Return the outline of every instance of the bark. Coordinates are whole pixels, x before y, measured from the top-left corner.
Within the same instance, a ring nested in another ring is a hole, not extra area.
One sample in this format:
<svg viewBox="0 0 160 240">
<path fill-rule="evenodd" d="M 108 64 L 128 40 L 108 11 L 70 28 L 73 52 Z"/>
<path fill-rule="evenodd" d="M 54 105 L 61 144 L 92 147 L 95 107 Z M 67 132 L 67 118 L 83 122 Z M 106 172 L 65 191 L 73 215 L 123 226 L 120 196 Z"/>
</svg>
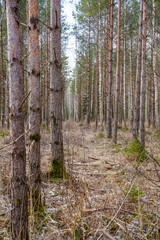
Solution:
<svg viewBox="0 0 160 240">
<path fill-rule="evenodd" d="M 81 120 L 81 102 L 82 88 L 82 78 L 80 74 L 79 90 L 79 98 L 78 111 L 79 115 L 78 113 L 79 117 L 78 116 L 79 120 L 80 122 Z"/>
<path fill-rule="evenodd" d="M 159 109 L 159 96 L 158 91 L 159 93 L 158 88 L 158 78 L 156 72 L 157 72 L 156 69 L 156 64 L 157 60 L 156 62 L 157 54 L 156 43 L 155 26 L 155 13 L 156 9 L 155 4 L 155 0 L 153 3 L 153 42 L 154 40 L 153 47 L 153 75 L 154 79 L 155 95 L 155 122 L 156 130 L 158 131 L 160 130 L 160 126 Z"/>
<path fill-rule="evenodd" d="M 99 24 L 98 22 L 99 26 L 99 51 L 98 49 L 99 53 L 99 111 L 100 123 L 100 127 L 102 131 L 103 129 L 103 99 L 102 90 L 103 86 L 102 71 L 102 63 L 101 58 L 102 60 L 101 51 L 101 23 L 102 25 L 101 21 L 101 17 L 100 2 L 99 3 Z"/>
<path fill-rule="evenodd" d="M 124 21 L 124 37 L 123 35 L 124 40 L 123 45 L 124 43 L 123 47 L 124 51 L 123 55 L 124 53 L 124 58 L 123 73 L 123 88 L 124 86 L 123 95 L 124 93 L 123 100 L 124 100 L 123 102 L 124 106 L 123 104 L 124 116 L 124 124 L 126 128 L 127 126 L 126 127 L 127 113 L 127 96 L 126 91 L 127 93 L 126 89 L 127 91 L 126 76 L 126 27 L 125 23 L 126 19 L 126 3 L 125 1 L 125 6 Z"/>
<path fill-rule="evenodd" d="M 51 80 L 50 84 L 51 92 L 51 148 L 53 161 L 52 162 L 52 177 L 56 178 L 63 177 L 64 164 L 63 163 L 64 159 L 63 154 L 63 147 L 62 124 L 62 84 L 61 67 L 62 69 L 61 60 L 61 4 L 60 0 L 53 0 L 51 3 L 51 26 L 53 29 L 51 36 L 50 50 L 51 56 Z M 56 169 L 56 165 L 57 167 L 59 169 Z"/>
<path fill-rule="evenodd" d="M 39 26 L 38 22 L 39 14 L 38 4 L 38 0 L 28 0 L 28 8 L 29 14 L 28 12 L 29 22 L 29 56 L 28 63 L 29 70 L 28 68 L 29 76 L 29 89 L 30 93 L 29 100 L 29 128 L 31 129 L 30 136 L 29 160 L 30 174 L 30 188 L 33 204 L 33 210 L 37 210 L 41 203 L 41 188 L 40 155 L 40 81 L 39 58 Z"/>
<path fill-rule="evenodd" d="M 146 48 L 147 30 L 147 5 L 144 1 L 143 3 L 143 27 L 142 32 L 143 36 L 142 41 L 142 69 L 141 82 L 141 86 L 140 103 L 140 141 L 143 147 L 145 146 L 145 101 L 146 83 Z"/>
<path fill-rule="evenodd" d="M 90 65 L 90 17 L 89 15 L 88 24 L 88 30 L 89 28 L 88 33 L 88 73 L 87 88 L 87 124 L 91 123 L 90 122 L 91 112 L 91 80 Z"/>
<path fill-rule="evenodd" d="M 2 21 L 1 23 L 1 101 L 2 113 L 1 111 L 2 117 L 2 127 L 4 127 L 5 117 L 5 83 L 4 72 L 4 68 L 3 53 L 3 30 Z"/>
<path fill-rule="evenodd" d="M 28 218 L 27 214 L 28 210 L 27 197 L 26 174 L 26 156 L 24 131 L 24 111 L 23 107 L 19 108 L 24 97 L 23 75 L 22 62 L 21 28 L 20 26 L 20 2 L 17 0 L 7 0 L 6 3 L 7 20 L 8 54 L 9 77 L 10 95 L 10 130 L 11 138 L 13 142 L 20 136 L 23 135 L 20 139 L 13 144 L 11 150 L 11 201 L 12 205 L 11 216 L 11 231 L 13 240 L 20 239 L 28 239 Z"/>
<path fill-rule="evenodd" d="M 114 143 L 118 142 L 117 141 L 117 134 L 118 118 L 119 101 L 120 82 L 120 51 L 121 35 L 120 37 L 121 33 L 121 0 L 119 0 L 118 3 L 118 30 L 117 47 L 117 59 L 116 76 L 116 89 L 115 102 L 115 106 L 114 123 L 113 140 Z"/>
<path fill-rule="evenodd" d="M 48 28 L 47 26 L 46 29 L 46 67 L 47 65 L 46 70 L 45 74 L 46 72 L 45 79 L 46 79 L 45 94 L 47 100 L 45 106 L 45 121 L 46 127 L 48 130 L 49 126 L 49 91 L 48 93 L 49 85 L 48 70 L 48 59 L 49 61 L 48 54 Z M 46 0 L 46 23 L 48 27 L 48 1 L 48 0 Z"/>
<path fill-rule="evenodd" d="M 113 59 L 112 55 L 113 51 L 113 14 L 114 0 L 110 0 L 110 25 L 109 42 L 109 65 L 108 78 L 109 76 L 108 88 L 107 105 L 107 135 L 110 139 L 112 135 L 112 93 L 111 95 L 112 89 L 112 63 Z"/>
<path fill-rule="evenodd" d="M 99 87 L 98 89 L 99 83 L 99 25 L 98 23 L 97 34 L 97 48 L 96 52 L 97 50 L 96 65 L 96 72 L 95 87 L 95 116 L 96 124 L 95 128 L 97 131 L 98 125 L 98 105 L 99 93 L 98 95 L 99 91 Z"/>
<path fill-rule="evenodd" d="M 133 136 L 137 138 L 138 136 L 139 124 L 140 106 L 140 86 L 141 72 L 141 68 L 142 50 L 142 28 L 143 10 L 143 1 L 141 0 L 140 7 L 139 25 L 139 30 L 138 45 L 137 62 L 136 79 L 136 84 L 135 103 L 134 110 L 133 127 Z"/>
</svg>

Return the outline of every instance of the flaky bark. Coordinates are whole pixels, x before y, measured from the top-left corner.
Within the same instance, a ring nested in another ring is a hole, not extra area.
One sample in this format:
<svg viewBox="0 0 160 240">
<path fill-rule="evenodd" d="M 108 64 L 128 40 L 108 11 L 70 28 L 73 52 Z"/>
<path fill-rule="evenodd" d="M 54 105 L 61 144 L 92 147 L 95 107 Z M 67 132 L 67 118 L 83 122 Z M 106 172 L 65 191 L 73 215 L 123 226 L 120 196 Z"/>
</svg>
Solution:
<svg viewBox="0 0 160 240">
<path fill-rule="evenodd" d="M 62 84 L 61 67 L 62 69 L 61 60 L 61 1 L 59 0 L 54 0 L 52 1 L 51 2 L 51 28 L 52 26 L 53 30 L 51 33 L 50 54 L 51 52 L 51 80 L 50 84 L 51 92 L 51 147 L 53 160 L 52 163 L 53 170 L 55 171 L 56 166 L 55 165 L 59 166 L 59 169 L 57 169 L 56 176 L 52 176 L 56 178 L 59 177 L 63 177 L 63 146 L 62 125 Z"/>
<path fill-rule="evenodd" d="M 140 7 L 139 25 L 139 30 L 138 45 L 137 62 L 136 79 L 135 99 L 134 113 L 133 122 L 133 135 L 134 137 L 138 137 L 139 123 L 140 105 L 140 87 L 141 71 L 141 67 L 142 43 L 142 28 L 143 10 L 143 1 L 141 0 Z"/>
<path fill-rule="evenodd" d="M 39 58 L 39 26 L 38 21 L 39 13 L 38 4 L 38 0 L 28 0 L 29 22 L 29 60 L 28 58 L 29 68 L 28 70 L 29 74 L 29 89 L 30 93 L 29 100 L 29 128 L 31 129 L 30 140 L 29 158 L 30 174 L 30 190 L 32 194 L 34 211 L 38 207 L 41 201 L 40 192 L 41 177 L 40 176 L 40 81 Z"/>
<path fill-rule="evenodd" d="M 113 138 L 113 142 L 116 143 L 117 141 L 117 134 L 118 118 L 119 101 L 120 82 L 120 48 L 121 36 L 120 38 L 121 30 L 121 0 L 119 0 L 118 3 L 118 30 L 117 47 L 117 59 L 116 76 L 116 87 L 115 104 L 115 108 L 114 121 Z"/>
<path fill-rule="evenodd" d="M 107 106 L 107 136 L 110 138 L 112 135 L 112 63 L 113 59 L 112 55 L 113 51 L 113 14 L 114 0 L 110 0 L 110 6 L 111 10 L 110 11 L 110 25 L 109 42 L 109 69 L 108 74 L 109 78 L 108 87 Z"/>
<path fill-rule="evenodd" d="M 24 110 L 20 105 L 24 98 L 23 74 L 22 65 L 22 50 L 21 39 L 20 16 L 20 4 L 18 0 L 6 0 L 7 22 L 8 46 L 8 55 L 9 75 L 10 97 L 10 130 L 11 138 L 14 143 L 12 146 L 11 151 L 11 201 L 12 205 L 11 216 L 11 224 L 12 240 L 21 239 L 28 240 L 28 230 L 27 211 L 28 213 L 27 204 L 27 198 L 26 175 L 26 152 L 25 147 L 24 126 Z M 14 142 L 20 135 L 24 135 L 20 139 Z"/>
<path fill-rule="evenodd" d="M 141 82 L 141 86 L 140 103 L 140 141 L 143 147 L 145 146 L 145 101 L 146 83 L 146 49 L 147 31 L 147 5 L 144 1 L 143 3 L 143 25 L 142 32 L 143 36 L 142 41 L 142 69 Z"/>
</svg>

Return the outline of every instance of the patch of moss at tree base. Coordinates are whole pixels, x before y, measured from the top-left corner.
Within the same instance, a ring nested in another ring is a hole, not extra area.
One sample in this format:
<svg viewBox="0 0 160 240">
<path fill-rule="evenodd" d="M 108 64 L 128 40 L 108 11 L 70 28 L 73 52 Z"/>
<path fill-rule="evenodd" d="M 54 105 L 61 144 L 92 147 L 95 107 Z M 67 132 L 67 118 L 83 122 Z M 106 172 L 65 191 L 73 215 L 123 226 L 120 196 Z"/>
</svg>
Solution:
<svg viewBox="0 0 160 240">
<path fill-rule="evenodd" d="M 29 139 L 32 141 L 39 142 L 41 138 L 40 134 L 37 132 L 36 133 L 32 135 L 32 133 L 29 137 Z"/>
<path fill-rule="evenodd" d="M 58 159 L 53 159 L 51 163 L 51 167 L 50 178 L 55 180 L 58 179 L 62 178 L 66 176 L 66 172 L 64 167 L 64 163 Z"/>
</svg>

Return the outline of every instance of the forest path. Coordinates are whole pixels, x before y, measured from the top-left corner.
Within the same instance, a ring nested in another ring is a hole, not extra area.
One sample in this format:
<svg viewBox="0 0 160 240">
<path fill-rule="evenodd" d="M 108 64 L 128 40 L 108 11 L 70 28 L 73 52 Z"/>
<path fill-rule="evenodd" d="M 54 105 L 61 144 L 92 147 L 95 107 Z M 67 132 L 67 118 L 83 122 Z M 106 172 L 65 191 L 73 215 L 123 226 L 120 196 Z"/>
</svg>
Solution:
<svg viewBox="0 0 160 240">
<path fill-rule="evenodd" d="M 123 149 L 132 139 L 132 132 L 123 128 L 118 130 L 118 144 L 113 144 L 111 139 L 106 138 L 106 132 L 94 131 L 94 125 L 86 126 L 81 123 L 77 123 L 69 121 L 64 124 L 64 150 L 66 170 L 70 177 L 68 180 L 49 182 L 47 188 L 45 183 L 44 195 L 46 196 L 46 207 L 48 215 L 51 218 L 47 224 L 47 231 L 48 237 L 42 236 L 46 239 L 75 239 L 98 239 L 102 229 L 107 225 L 119 208 L 135 176 L 136 170 L 136 164 L 126 159 Z M 124 239 L 121 234 L 128 234 L 129 238 L 140 236 L 139 224 L 139 216 L 134 211 L 138 212 L 137 195 L 138 188 L 145 194 L 141 199 L 143 203 L 143 211 L 148 212 L 149 217 L 153 206 L 149 209 L 148 201 L 150 202 L 152 194 L 156 206 L 158 203 L 157 198 L 159 195 L 156 187 L 141 176 L 134 186 L 133 192 L 133 196 L 128 197 L 125 204 L 125 212 L 123 207 L 120 216 L 111 224 L 110 231 L 111 235 L 116 235 L 116 239 Z M 51 159 L 49 155 L 49 150 L 45 136 L 44 141 L 45 145 L 44 160 L 42 156 L 42 165 L 45 171 L 49 171 Z M 155 169 L 153 161 L 145 164 L 145 171 L 154 178 L 157 179 Z M 150 135 L 148 135 L 147 144 L 150 144 Z M 48 155 L 48 161 L 45 160 Z M 102 239 L 108 239 L 107 236 Z M 153 150 L 157 153 L 156 149 Z"/>
<path fill-rule="evenodd" d="M 118 130 L 118 144 L 113 144 L 111 139 L 107 139 L 106 131 L 102 132 L 98 129 L 95 133 L 93 124 L 89 127 L 82 123 L 76 123 L 72 121 L 64 122 L 63 130 L 64 136 L 64 147 L 65 163 L 69 178 L 62 180 L 51 181 L 48 177 L 51 163 L 50 134 L 46 129 L 41 129 L 42 136 L 41 141 L 41 157 L 42 179 L 42 194 L 44 201 L 45 216 L 36 227 L 31 226 L 31 239 L 46 240 L 69 240 L 73 239 L 79 240 L 83 239 L 88 240 L 96 240 L 101 235 L 102 231 L 112 219 L 117 212 L 123 201 L 137 173 L 136 162 L 128 159 L 123 150 L 132 139 L 132 132 L 123 128 Z M 141 168 L 141 172 L 134 185 L 121 210 L 109 227 L 109 234 L 116 237 L 114 239 L 125 239 L 126 235 L 130 239 L 138 239 L 142 236 L 146 239 L 146 234 L 152 239 L 158 239 L 160 215 L 160 175 L 160 170 L 153 160 L 147 160 Z M 0 239 L 9 239 L 10 233 L 10 211 L 11 207 L 10 200 L 10 159 L 9 148 L 4 148 L 0 153 L 1 160 L 0 167 Z M 147 131 L 146 145 L 149 146 L 148 151 L 158 158 L 160 154 L 159 148 L 160 140 L 155 137 L 155 133 L 151 129 Z M 0 142 L 0 147 L 10 142 L 9 136 L 4 136 Z M 108 237 L 104 236 L 100 239 L 108 239 Z"/>
</svg>

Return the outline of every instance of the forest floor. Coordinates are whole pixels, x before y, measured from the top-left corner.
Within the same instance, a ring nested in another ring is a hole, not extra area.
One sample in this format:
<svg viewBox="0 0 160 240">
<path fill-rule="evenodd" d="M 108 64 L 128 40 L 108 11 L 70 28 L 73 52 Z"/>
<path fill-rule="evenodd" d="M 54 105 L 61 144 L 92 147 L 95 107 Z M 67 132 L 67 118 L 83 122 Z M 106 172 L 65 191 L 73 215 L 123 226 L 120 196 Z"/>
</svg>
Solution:
<svg viewBox="0 0 160 240">
<path fill-rule="evenodd" d="M 118 140 L 117 144 L 113 144 L 112 140 L 107 138 L 105 131 L 94 131 L 94 124 L 89 127 L 82 123 L 76 123 L 72 121 L 64 122 L 64 144 L 65 164 L 68 178 L 61 180 L 56 180 L 52 181 L 48 177 L 50 170 L 51 161 L 50 140 L 49 132 L 44 128 L 40 129 L 42 133 L 41 146 L 42 184 L 42 192 L 44 207 L 44 211 L 40 220 L 33 224 L 33 216 L 29 215 L 30 229 L 30 239 L 49 240 L 68 240 L 73 239 L 77 240 L 112 239 L 151 239 L 160 240 L 160 153 L 160 136 L 156 133 L 154 129 L 147 129 L 146 134 L 146 149 L 149 155 L 142 151 L 141 160 L 135 152 L 136 144 L 128 145 L 132 140 L 132 131 L 123 127 L 119 127 L 118 132 Z M 10 211 L 11 207 L 10 200 L 10 156 L 8 148 L 3 148 L 0 153 L 0 240 L 5 239 L 10 239 Z M 0 148 L 10 142 L 10 138 L 7 131 L 0 131 Z"/>
</svg>

